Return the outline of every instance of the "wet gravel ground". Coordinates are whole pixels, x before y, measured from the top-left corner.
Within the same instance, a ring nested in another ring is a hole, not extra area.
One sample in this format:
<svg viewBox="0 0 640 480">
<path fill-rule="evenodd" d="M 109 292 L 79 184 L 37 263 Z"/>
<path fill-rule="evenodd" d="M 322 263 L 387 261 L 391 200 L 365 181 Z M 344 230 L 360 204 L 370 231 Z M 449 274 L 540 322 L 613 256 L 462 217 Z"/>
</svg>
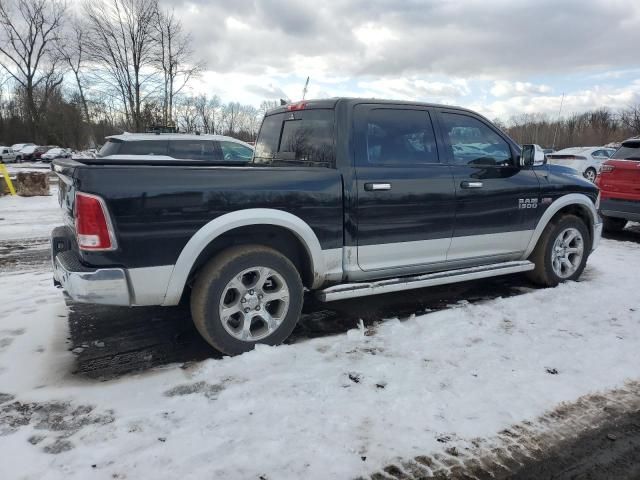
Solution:
<svg viewBox="0 0 640 480">
<path fill-rule="evenodd" d="M 188 304 L 175 307 L 111 307 L 68 302 L 69 308 L 70 348 L 77 357 L 77 373 L 94 378 L 107 379 L 169 363 L 198 361 L 208 358 L 221 358 L 220 354 L 202 340 L 191 321 Z M 339 334 L 356 327 L 361 319 L 365 326 L 389 317 L 407 318 L 411 315 L 442 309 L 461 300 L 475 302 L 501 296 L 505 297 L 520 294 L 526 291 L 528 285 L 523 278 L 504 278 L 475 282 L 370 298 L 365 302 L 360 299 L 323 304 L 308 296 L 300 322 L 286 343 L 296 343 L 315 337 Z"/>
<path fill-rule="evenodd" d="M 605 425 L 563 442 L 555 448 L 545 453 L 537 460 L 523 465 L 508 477 L 517 480 L 537 480 L 547 478 L 561 480 L 577 479 L 588 480 L 611 479 L 640 479 L 640 409 L 614 417 Z"/>
<path fill-rule="evenodd" d="M 75 374 L 90 380 L 105 380 L 176 362 L 187 367 L 190 363 L 221 356 L 200 338 L 191 321 L 188 305 L 173 307 L 113 307 L 79 304 L 69 301 L 69 349 L 76 355 Z M 460 302 L 481 302 L 496 298 L 525 294 L 533 288 L 521 274 L 399 293 L 328 303 L 320 303 L 310 296 L 306 299 L 302 318 L 287 343 L 299 343 L 315 337 L 339 334 L 356 327 L 361 319 L 367 325 L 393 317 L 404 318 L 446 308 Z M 567 439 L 540 455 L 528 459 L 506 476 L 495 472 L 475 478 L 570 479 L 640 479 L 640 410 L 609 418 L 603 427 Z M 0 241 L 0 271 L 48 270 L 50 259 L 49 248 L 46 238 L 24 241 Z M 468 476 L 451 476 L 409 475 L 402 470 L 391 470 L 378 473 L 376 478 L 473 478 Z M 640 226 L 636 225 L 608 238 L 640 243 Z"/>
</svg>

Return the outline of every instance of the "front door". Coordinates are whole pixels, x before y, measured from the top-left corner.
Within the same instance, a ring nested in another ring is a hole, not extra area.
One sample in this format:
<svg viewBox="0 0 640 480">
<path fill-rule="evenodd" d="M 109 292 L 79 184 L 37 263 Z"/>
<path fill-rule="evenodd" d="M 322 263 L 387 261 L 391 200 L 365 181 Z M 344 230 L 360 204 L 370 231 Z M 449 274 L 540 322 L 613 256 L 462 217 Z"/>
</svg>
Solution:
<svg viewBox="0 0 640 480">
<path fill-rule="evenodd" d="M 386 270 L 394 274 L 402 274 L 410 271 L 429 270 L 423 266 L 445 261 L 452 234 L 455 203 L 455 191 L 450 166 L 441 162 L 429 108 L 362 104 L 355 107 L 354 118 L 354 144 L 357 198 L 356 212 L 357 232 L 357 266 L 364 271 Z"/>
<path fill-rule="evenodd" d="M 466 112 L 440 110 L 437 114 L 448 160 L 452 168 L 456 191 L 455 223 L 453 237 L 447 257 L 448 261 L 472 260 L 481 263 L 517 258 L 526 249 L 537 220 L 540 190 L 539 181 L 534 170 L 530 168 L 520 168 L 515 148 L 503 136 L 497 129 L 480 117 Z"/>
</svg>

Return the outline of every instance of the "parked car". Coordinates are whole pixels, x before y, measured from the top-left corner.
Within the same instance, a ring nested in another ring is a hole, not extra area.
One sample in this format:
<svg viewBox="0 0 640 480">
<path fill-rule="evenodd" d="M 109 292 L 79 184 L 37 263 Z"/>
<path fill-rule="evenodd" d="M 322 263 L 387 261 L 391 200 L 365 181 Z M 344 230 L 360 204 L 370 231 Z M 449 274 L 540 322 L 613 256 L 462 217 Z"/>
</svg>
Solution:
<svg viewBox="0 0 640 480">
<path fill-rule="evenodd" d="M 34 154 L 37 148 L 40 148 L 35 145 L 28 145 L 20 149 L 18 156 L 17 161 L 21 162 L 22 161 L 30 161 L 34 159 Z"/>
<path fill-rule="evenodd" d="M 595 183 L 600 189 L 600 200 L 599 211 L 603 219 L 605 231 L 614 232 L 622 230 L 626 225 L 628 221 L 640 221 L 640 138 L 633 138 L 625 141 L 615 153 L 612 158 L 604 163 Z"/>
<path fill-rule="evenodd" d="M 60 158 L 71 158 L 70 150 L 62 148 L 57 147 L 48 150 L 44 153 L 40 157 L 42 161 L 46 161 L 50 162 L 55 159 Z"/>
<path fill-rule="evenodd" d="M 260 129 L 252 165 L 230 166 L 221 158 L 209 164 L 152 157 L 145 162 L 126 162 L 132 157 L 53 161 L 53 169 L 60 178 L 59 202 L 70 221 L 52 232 L 54 279 L 71 297 L 80 302 L 119 305 L 177 305 L 183 297 L 190 299 L 193 319 L 200 333 L 212 346 L 230 355 L 253 349 L 256 343 L 279 344 L 289 336 L 299 318 L 305 288 L 323 302 L 523 272 L 540 285 L 551 286 L 580 277 L 588 257 L 599 241 L 602 227 L 596 208 L 598 189 L 588 181 L 545 162 L 532 144 L 522 148 L 484 117 L 466 109 L 421 103 L 341 98 L 300 102 L 268 111 Z"/>
<path fill-rule="evenodd" d="M 603 163 L 611 157 L 615 151 L 615 149 L 603 147 L 571 147 L 547 155 L 547 159 L 551 163 L 566 166 L 572 168 L 583 175 L 587 179 L 594 183 L 597 175 Z"/>
<path fill-rule="evenodd" d="M 11 147 L 11 149 L 17 152 L 19 152 L 24 148 L 28 146 L 35 146 L 35 144 L 33 143 L 16 143 L 18 144 L 13 144 Z"/>
<path fill-rule="evenodd" d="M 253 147 L 246 143 L 230 137 L 217 135 L 165 134 L 124 134 L 106 137 L 106 141 L 98 153 L 98 157 L 103 158 L 132 160 L 149 158 L 172 160 L 196 160 L 208 162 L 226 161 L 231 163 L 244 164 L 250 162 L 253 156 Z"/>
<path fill-rule="evenodd" d="M 12 147 L 0 146 L 0 163 L 10 163 L 17 162 L 18 158 L 18 152 L 14 151 Z"/>
<path fill-rule="evenodd" d="M 33 156 L 33 160 L 40 161 L 42 160 L 42 155 L 51 150 L 54 149 L 61 148 L 55 145 L 49 145 L 47 146 L 40 146 L 35 149 Z"/>
<path fill-rule="evenodd" d="M 18 161 L 39 161 L 42 155 L 50 149 L 56 147 L 46 146 L 38 146 L 30 145 L 32 146 L 27 146 L 20 150 Z"/>
</svg>

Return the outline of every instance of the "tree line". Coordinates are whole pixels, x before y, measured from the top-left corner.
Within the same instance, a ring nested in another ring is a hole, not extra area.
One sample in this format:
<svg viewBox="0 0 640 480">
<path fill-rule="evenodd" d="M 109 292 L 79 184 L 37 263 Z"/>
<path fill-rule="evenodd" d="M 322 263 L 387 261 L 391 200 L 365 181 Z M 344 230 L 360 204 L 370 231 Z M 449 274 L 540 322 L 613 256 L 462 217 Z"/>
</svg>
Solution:
<svg viewBox="0 0 640 480">
<path fill-rule="evenodd" d="M 264 112 L 278 103 L 265 101 L 259 108 L 237 102 L 223 103 L 217 95 L 191 95 L 186 87 L 206 69 L 206 64 L 195 56 L 191 37 L 172 10 L 163 9 L 157 0 L 83 0 L 75 15 L 64 0 L 0 0 L 0 143 L 9 144 L 28 141 L 81 148 L 100 144 L 106 135 L 124 132 L 144 132 L 154 125 L 173 126 L 184 132 L 227 134 L 248 141 L 254 140 Z M 536 143 L 557 148 L 573 145 L 598 145 L 640 134 L 640 105 L 617 112 L 602 109 L 552 120 L 548 116 L 531 114 L 516 116 L 498 125 L 520 143 Z"/>
<path fill-rule="evenodd" d="M 635 105 L 615 112 L 604 108 L 554 119 L 545 114 L 525 114 L 511 117 L 506 123 L 496 120 L 497 124 L 516 141 L 521 144 L 533 143 L 548 148 L 560 149 L 573 146 L 598 146 L 622 141 L 633 136 L 640 135 L 640 105 Z"/>
<path fill-rule="evenodd" d="M 162 9 L 157 0 L 85 0 L 75 15 L 65 0 L 1 0 L 0 5 L 0 142 L 9 144 L 26 141 L 83 148 L 101 142 L 105 135 L 124 132 L 143 132 L 154 126 L 173 126 L 182 131 L 229 134 L 249 140 L 255 138 L 263 110 L 236 102 L 222 103 L 218 96 L 186 95 L 186 86 L 206 68 L 205 63 L 195 57 L 190 36 L 172 10 Z"/>
</svg>

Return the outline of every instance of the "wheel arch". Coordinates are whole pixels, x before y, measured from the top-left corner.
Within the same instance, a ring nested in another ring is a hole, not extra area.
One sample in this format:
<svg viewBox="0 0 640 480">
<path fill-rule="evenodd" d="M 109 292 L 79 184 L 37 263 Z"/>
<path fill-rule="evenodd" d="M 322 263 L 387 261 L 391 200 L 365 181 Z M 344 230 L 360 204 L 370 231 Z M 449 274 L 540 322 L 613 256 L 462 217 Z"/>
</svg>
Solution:
<svg viewBox="0 0 640 480">
<path fill-rule="evenodd" d="M 591 238 L 592 249 L 595 245 L 597 238 L 597 230 L 596 226 L 601 223 L 594 205 L 590 198 L 586 194 L 572 193 L 563 196 L 554 201 L 546 210 L 538 222 L 523 256 L 526 259 L 531 255 L 544 230 L 548 224 L 563 215 L 568 214 L 574 214 L 586 222 Z"/>
<path fill-rule="evenodd" d="M 221 216 L 211 221 L 199 229 L 182 249 L 169 280 L 163 305 L 174 305 L 178 304 L 188 281 L 194 274 L 218 249 L 241 243 L 262 244 L 273 247 L 287 256 L 301 269 L 300 273 L 304 283 L 309 288 L 315 288 L 323 283 L 325 275 L 325 264 L 319 240 L 309 225 L 297 216 L 280 210 L 258 208 L 235 211 Z M 296 246 L 296 253 L 283 251 L 283 245 L 291 242 Z M 252 234 L 249 241 L 239 243 L 238 238 Z"/>
</svg>

